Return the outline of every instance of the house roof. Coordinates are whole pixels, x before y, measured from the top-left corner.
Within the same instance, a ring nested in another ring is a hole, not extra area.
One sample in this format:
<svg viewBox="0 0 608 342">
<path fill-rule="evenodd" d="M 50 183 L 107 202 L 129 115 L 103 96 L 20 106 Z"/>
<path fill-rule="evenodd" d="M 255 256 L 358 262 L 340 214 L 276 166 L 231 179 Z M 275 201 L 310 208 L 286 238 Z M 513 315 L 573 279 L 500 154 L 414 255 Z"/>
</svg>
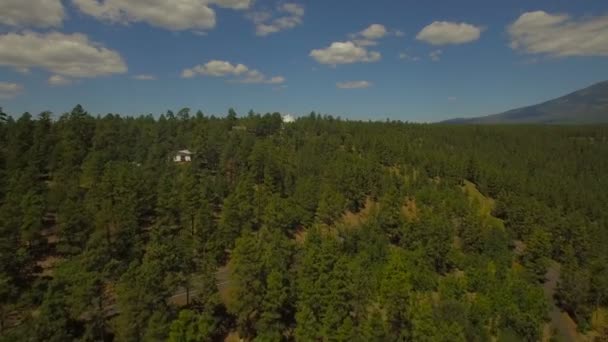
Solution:
<svg viewBox="0 0 608 342">
<path fill-rule="evenodd" d="M 179 155 L 190 155 L 194 154 L 190 151 L 186 149 L 187 150 L 181 150 L 176 153 Z"/>
</svg>

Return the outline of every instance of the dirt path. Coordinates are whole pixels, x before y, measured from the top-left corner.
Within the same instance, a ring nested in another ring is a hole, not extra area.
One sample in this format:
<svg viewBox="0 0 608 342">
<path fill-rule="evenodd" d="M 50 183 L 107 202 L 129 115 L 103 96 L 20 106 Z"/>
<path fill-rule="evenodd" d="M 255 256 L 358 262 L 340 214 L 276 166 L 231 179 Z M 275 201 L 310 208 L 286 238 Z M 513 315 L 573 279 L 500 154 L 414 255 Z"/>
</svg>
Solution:
<svg viewBox="0 0 608 342">
<path fill-rule="evenodd" d="M 222 301 L 226 306 L 230 306 L 231 296 L 231 285 L 232 285 L 230 277 L 230 269 L 229 264 L 226 265 L 219 268 L 216 274 L 216 284 L 221 297 Z"/>
<path fill-rule="evenodd" d="M 551 335 L 555 334 L 559 341 L 572 342 L 584 341 L 578 333 L 576 324 L 568 314 L 562 311 L 556 304 L 554 297 L 559 279 L 560 275 L 560 264 L 552 261 L 545 276 L 545 282 L 543 285 L 545 296 L 549 304 L 549 311 L 550 323 L 545 326 L 545 332 L 543 340 L 548 341 Z"/>
<path fill-rule="evenodd" d="M 188 305 L 192 301 L 193 297 L 199 292 L 196 290 L 192 290 L 192 288 L 189 292 L 182 288 L 180 288 L 177 293 L 176 293 L 167 299 L 167 303 L 180 307 Z"/>
</svg>

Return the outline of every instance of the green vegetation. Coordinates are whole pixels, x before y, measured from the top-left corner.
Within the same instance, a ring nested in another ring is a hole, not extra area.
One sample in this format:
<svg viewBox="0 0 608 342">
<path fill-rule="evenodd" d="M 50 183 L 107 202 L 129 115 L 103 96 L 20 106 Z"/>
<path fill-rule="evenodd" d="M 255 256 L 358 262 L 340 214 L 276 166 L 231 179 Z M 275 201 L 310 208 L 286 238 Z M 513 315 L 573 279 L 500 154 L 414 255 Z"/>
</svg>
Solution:
<svg viewBox="0 0 608 342">
<path fill-rule="evenodd" d="M 581 331 L 608 332 L 598 318 L 608 304 L 608 158 L 608 127 L 463 126 L 421 125 L 393 122 L 353 122 L 314 113 L 284 125 L 279 113 L 239 117 L 232 109 L 225 119 L 184 110 L 159 116 L 123 117 L 111 114 L 94 118 L 79 106 L 55 119 L 47 112 L 34 119 L 28 112 L 17 118 L 0 114 L 0 341 L 208 341 L 239 338 L 258 341 L 483 341 L 540 340 L 549 318 L 549 304 L 543 290 L 547 268 L 555 262 L 562 264 L 556 287 L 556 303 L 573 317 Z M 185 148 L 193 152 L 192 162 L 174 163 L 172 156 Z"/>
</svg>

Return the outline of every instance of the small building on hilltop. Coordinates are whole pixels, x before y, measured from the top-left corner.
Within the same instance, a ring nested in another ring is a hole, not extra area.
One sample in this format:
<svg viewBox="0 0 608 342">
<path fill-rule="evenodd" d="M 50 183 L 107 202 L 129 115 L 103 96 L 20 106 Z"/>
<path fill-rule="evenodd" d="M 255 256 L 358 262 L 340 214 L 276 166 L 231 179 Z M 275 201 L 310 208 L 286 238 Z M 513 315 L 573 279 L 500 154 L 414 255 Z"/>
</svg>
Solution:
<svg viewBox="0 0 608 342">
<path fill-rule="evenodd" d="M 192 152 L 186 149 L 187 150 L 181 150 L 177 152 L 174 156 L 173 161 L 177 163 L 191 162 L 192 158 Z"/>
</svg>

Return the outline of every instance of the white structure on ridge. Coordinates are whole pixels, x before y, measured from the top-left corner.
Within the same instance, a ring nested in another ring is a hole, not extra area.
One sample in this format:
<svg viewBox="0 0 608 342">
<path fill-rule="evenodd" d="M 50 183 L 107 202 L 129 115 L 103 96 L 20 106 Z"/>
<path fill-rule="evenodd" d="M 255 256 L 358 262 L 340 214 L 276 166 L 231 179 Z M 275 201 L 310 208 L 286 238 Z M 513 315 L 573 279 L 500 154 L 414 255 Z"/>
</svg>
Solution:
<svg viewBox="0 0 608 342">
<path fill-rule="evenodd" d="M 174 162 L 179 163 L 187 162 L 191 162 L 192 158 L 192 152 L 186 149 L 187 150 L 181 150 L 176 153 L 173 159 Z"/>
</svg>

